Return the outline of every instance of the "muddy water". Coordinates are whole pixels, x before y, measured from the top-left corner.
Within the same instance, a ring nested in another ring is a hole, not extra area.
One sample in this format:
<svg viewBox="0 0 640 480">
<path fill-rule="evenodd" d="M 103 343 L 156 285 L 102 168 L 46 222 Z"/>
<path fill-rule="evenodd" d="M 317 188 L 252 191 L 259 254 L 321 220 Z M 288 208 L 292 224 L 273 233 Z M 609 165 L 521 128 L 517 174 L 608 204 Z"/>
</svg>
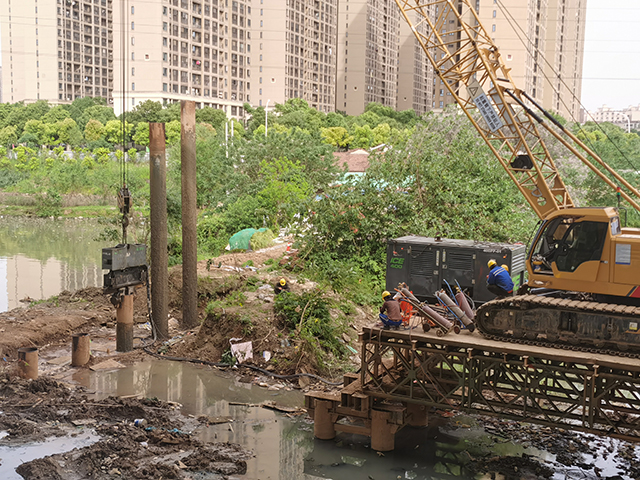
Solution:
<svg viewBox="0 0 640 480">
<path fill-rule="evenodd" d="M 116 371 L 97 373 L 82 371 L 73 378 L 93 391 L 98 399 L 113 395 L 142 395 L 180 403 L 185 415 L 233 418 L 231 422 L 200 428 L 197 433 L 202 440 L 235 442 L 253 451 L 256 456 L 248 462 L 247 480 L 306 479 L 356 480 L 361 479 L 432 479 L 450 478 L 467 479 L 480 478 L 466 470 L 469 458 L 501 455 L 520 456 L 524 454 L 533 456 L 556 468 L 554 479 L 596 479 L 592 471 L 556 464 L 553 456 L 545 452 L 504 441 L 497 442 L 479 429 L 447 430 L 444 419 L 438 418 L 427 429 L 405 428 L 396 437 L 396 450 L 383 455 L 371 450 L 368 437 L 341 434 L 333 441 L 320 441 L 313 437 L 313 426 L 305 415 L 293 418 L 256 405 L 265 401 L 273 401 L 286 406 L 299 406 L 304 403 L 301 392 L 282 389 L 273 391 L 229 377 L 209 368 L 186 363 L 152 361 Z M 602 476 L 630 480 L 625 476 L 613 477 L 619 472 L 602 460 L 597 465 L 604 470 Z M 458 417 L 457 423 L 473 423 L 472 419 Z M 588 462 L 597 460 L 587 457 Z"/>
<path fill-rule="evenodd" d="M 73 435 L 51 438 L 45 441 L 17 447 L 0 447 L 0 478 L 7 480 L 22 479 L 22 477 L 14 471 L 20 464 L 49 455 L 67 452 L 75 448 L 79 448 L 90 445 L 100 438 L 91 431 L 86 431 L 78 434 L 74 432 Z M 0 431 L 0 439 L 4 435 Z"/>
<path fill-rule="evenodd" d="M 40 300 L 54 296 L 65 290 L 74 291 L 85 287 L 102 285 L 101 248 L 109 246 L 113 246 L 114 242 L 100 242 L 95 240 L 103 228 L 97 222 L 84 219 L 54 220 L 19 217 L 1 217 L 0 222 L 0 312 L 7 311 L 22 305 L 20 301 L 24 299 Z"/>
</svg>

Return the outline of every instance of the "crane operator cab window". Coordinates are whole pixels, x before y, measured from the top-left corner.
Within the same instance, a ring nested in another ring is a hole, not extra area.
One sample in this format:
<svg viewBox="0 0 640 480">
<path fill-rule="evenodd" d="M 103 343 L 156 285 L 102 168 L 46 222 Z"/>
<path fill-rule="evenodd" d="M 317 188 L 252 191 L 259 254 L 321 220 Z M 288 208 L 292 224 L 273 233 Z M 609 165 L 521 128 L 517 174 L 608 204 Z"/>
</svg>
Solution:
<svg viewBox="0 0 640 480">
<path fill-rule="evenodd" d="M 600 260 L 609 224 L 605 222 L 581 221 L 577 218 L 571 217 L 559 217 L 543 225 L 542 232 L 532 250 L 531 262 L 535 273 L 545 273 L 552 274 L 551 264 L 555 262 L 558 270 L 564 272 L 573 272 L 584 262 L 595 260 Z"/>
</svg>

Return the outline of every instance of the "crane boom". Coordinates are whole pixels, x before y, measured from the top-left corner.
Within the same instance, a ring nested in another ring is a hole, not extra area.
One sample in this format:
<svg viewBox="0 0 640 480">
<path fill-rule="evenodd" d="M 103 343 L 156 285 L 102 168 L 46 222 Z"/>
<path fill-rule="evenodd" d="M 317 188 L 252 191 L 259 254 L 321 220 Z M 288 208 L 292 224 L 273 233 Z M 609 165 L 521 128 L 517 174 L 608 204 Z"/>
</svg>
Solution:
<svg viewBox="0 0 640 480">
<path fill-rule="evenodd" d="M 395 0 L 401 12 L 434 69 L 435 73 L 467 116 L 539 217 L 544 219 L 554 212 L 575 207 L 542 135 L 546 131 L 560 142 L 613 189 L 619 189 L 621 196 L 640 212 L 640 206 L 633 197 L 640 198 L 640 192 L 610 167 L 572 133 L 567 130 L 529 96 L 515 85 L 497 47 L 481 23 L 476 10 L 468 0 Z M 452 29 L 447 20 L 455 17 L 455 25 Z M 472 114 L 475 110 L 479 111 L 483 121 Z M 604 172 L 615 178 L 614 182 Z"/>
</svg>

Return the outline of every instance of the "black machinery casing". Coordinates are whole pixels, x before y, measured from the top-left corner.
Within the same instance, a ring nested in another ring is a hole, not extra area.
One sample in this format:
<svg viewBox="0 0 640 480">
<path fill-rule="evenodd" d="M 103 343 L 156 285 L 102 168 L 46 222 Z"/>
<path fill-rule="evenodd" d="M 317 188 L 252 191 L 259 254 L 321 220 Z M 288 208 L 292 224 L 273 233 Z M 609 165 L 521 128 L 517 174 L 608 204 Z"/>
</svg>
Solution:
<svg viewBox="0 0 640 480">
<path fill-rule="evenodd" d="M 516 289 L 524 282 L 526 248 L 525 244 L 512 244 L 425 237 L 411 235 L 388 240 L 387 249 L 386 290 L 393 292 L 399 283 L 404 282 L 419 300 L 435 301 L 435 292 L 446 287 L 446 281 L 454 290 L 458 283 L 478 305 L 494 298 L 495 296 L 486 289 L 486 280 L 489 270 L 487 263 L 490 259 L 495 259 L 498 265 L 507 265 Z"/>
<path fill-rule="evenodd" d="M 116 291 L 121 288 L 145 284 L 148 276 L 148 267 L 146 261 L 146 244 L 120 244 L 115 247 L 105 248 L 102 249 L 102 269 L 110 271 L 104 275 L 103 281 L 104 291 L 109 292 Z"/>
</svg>

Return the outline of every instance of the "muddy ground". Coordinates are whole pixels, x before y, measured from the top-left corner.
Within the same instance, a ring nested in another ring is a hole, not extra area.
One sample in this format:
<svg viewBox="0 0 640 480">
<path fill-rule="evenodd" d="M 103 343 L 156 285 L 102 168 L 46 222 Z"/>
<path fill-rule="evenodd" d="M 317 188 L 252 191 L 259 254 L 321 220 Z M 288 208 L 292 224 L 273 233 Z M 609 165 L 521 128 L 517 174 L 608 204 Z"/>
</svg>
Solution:
<svg viewBox="0 0 640 480">
<path fill-rule="evenodd" d="M 4 374 L 0 380 L 0 428 L 9 434 L 1 440 L 4 446 L 40 441 L 53 436 L 77 435 L 80 430 L 91 429 L 101 438 L 96 443 L 64 454 L 53 455 L 21 464 L 16 471 L 27 480 L 42 480 L 111 479 L 116 478 L 139 479 L 187 479 L 199 472 L 201 478 L 223 478 L 232 474 L 246 473 L 246 460 L 253 454 L 234 444 L 204 443 L 193 438 L 200 422 L 182 416 L 176 406 L 154 399 L 120 398 L 111 397 L 98 401 L 88 399 L 81 388 L 71 389 L 45 376 L 32 381 Z M 145 419 L 145 424 L 136 426 L 135 419 Z"/>
<path fill-rule="evenodd" d="M 115 310 L 100 288 L 88 288 L 75 292 L 64 292 L 49 301 L 32 303 L 26 308 L 0 314 L 0 430 L 10 434 L 0 440 L 1 445 L 22 444 L 92 428 L 99 437 L 98 443 L 61 455 L 55 455 L 23 464 L 18 471 L 26 479 L 127 478 L 222 478 L 229 475 L 242 475 L 249 453 L 237 445 L 201 443 L 191 436 L 199 427 L 198 421 L 181 416 L 176 406 L 152 399 L 110 398 L 99 401 L 89 400 L 82 388 L 58 383 L 44 372 L 39 380 L 25 381 L 17 377 L 17 348 L 35 346 L 43 352 L 69 347 L 72 333 L 86 332 L 107 344 L 115 342 Z M 252 340 L 254 349 L 253 365 L 278 374 L 306 373 L 318 374 L 314 364 L 300 354 L 295 338 L 289 339 L 273 313 L 273 286 L 283 274 L 282 270 L 296 253 L 287 251 L 287 244 L 264 251 L 240 254 L 230 254 L 199 263 L 199 309 L 202 326 L 191 330 L 180 329 L 181 269 L 173 268 L 169 277 L 170 341 L 152 346 L 152 351 L 164 355 L 219 363 L 229 348 L 231 337 Z M 640 464 L 636 458 L 633 444 L 623 444 L 613 452 L 609 439 L 579 435 L 572 432 L 478 416 L 475 421 L 499 442 L 511 442 L 536 447 L 555 455 L 558 463 L 598 473 L 586 458 L 609 455 L 629 478 L 640 478 Z M 485 456 L 471 457 L 469 467 L 476 472 L 498 472 L 506 479 L 550 478 L 553 472 L 549 466 L 531 457 Z M 114 352 L 113 347 L 93 348 L 87 369 L 110 358 L 126 365 L 149 358 L 141 347 L 127 353 Z M 370 325 L 375 321 L 371 311 L 354 306 L 347 329 L 342 336 L 344 343 L 357 349 L 357 333 L 363 325 Z M 147 332 L 135 341 L 137 346 L 150 341 L 150 331 L 143 328 L 148 320 L 146 292 L 140 291 L 135 295 L 134 312 L 137 332 Z M 244 296 L 243 304 L 205 313 L 207 303 L 222 300 L 241 289 Z M 299 293 L 317 287 L 314 283 L 287 274 L 293 292 Z M 330 388 L 325 384 L 304 376 L 291 382 L 294 388 Z M 453 418 L 441 427 L 443 431 L 454 431 L 462 427 Z M 256 377 L 246 369 L 239 369 L 237 373 L 251 381 Z M 350 360 L 351 368 L 358 369 L 359 359 L 355 354 Z M 149 423 L 141 428 L 132 423 L 140 417 Z M 339 381 L 340 370 L 323 374 Z M 272 355 L 269 362 L 262 356 L 265 351 Z"/>
</svg>

